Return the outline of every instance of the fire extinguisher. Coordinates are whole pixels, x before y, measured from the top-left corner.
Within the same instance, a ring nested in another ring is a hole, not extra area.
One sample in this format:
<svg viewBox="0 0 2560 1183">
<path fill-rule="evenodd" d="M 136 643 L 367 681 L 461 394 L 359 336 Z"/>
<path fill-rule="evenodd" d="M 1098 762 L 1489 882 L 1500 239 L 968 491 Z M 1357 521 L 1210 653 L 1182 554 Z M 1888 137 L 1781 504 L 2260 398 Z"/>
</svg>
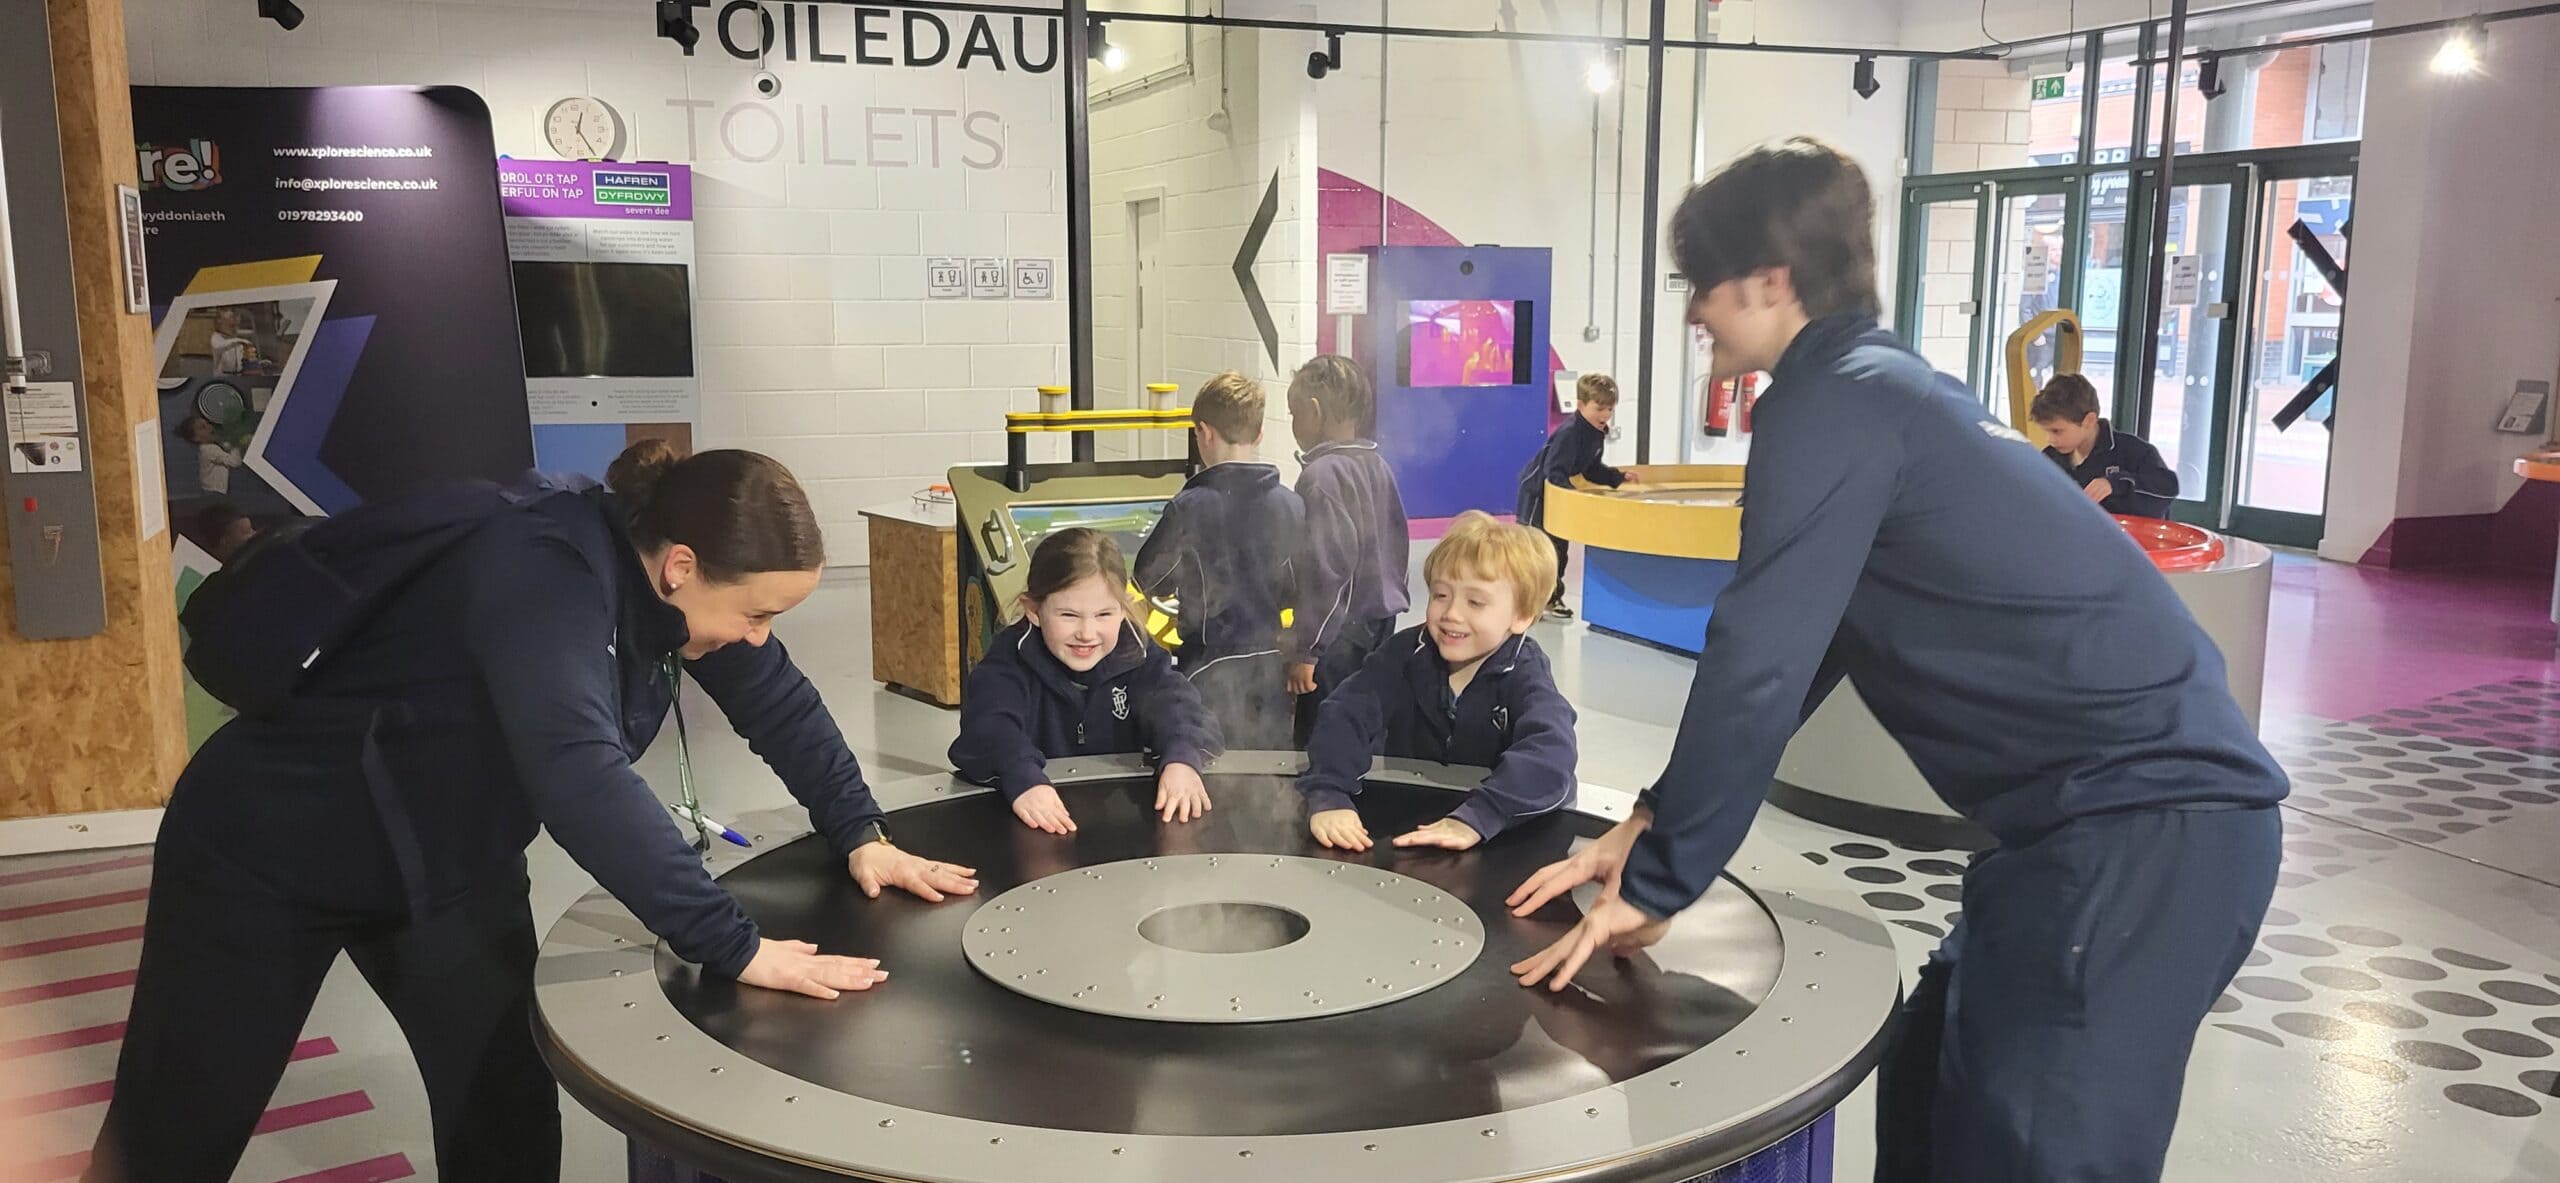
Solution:
<svg viewBox="0 0 2560 1183">
<path fill-rule="evenodd" d="M 1733 380 L 1719 382 L 1709 379 L 1702 428 L 1707 436 L 1720 438 L 1728 435 L 1732 426 L 1736 386 Z"/>
<path fill-rule="evenodd" d="M 1739 433 L 1746 435 L 1752 433 L 1752 412 L 1760 393 L 1760 374 L 1754 373 L 1737 378 L 1738 390 L 1734 401 L 1739 404 Z"/>
</svg>

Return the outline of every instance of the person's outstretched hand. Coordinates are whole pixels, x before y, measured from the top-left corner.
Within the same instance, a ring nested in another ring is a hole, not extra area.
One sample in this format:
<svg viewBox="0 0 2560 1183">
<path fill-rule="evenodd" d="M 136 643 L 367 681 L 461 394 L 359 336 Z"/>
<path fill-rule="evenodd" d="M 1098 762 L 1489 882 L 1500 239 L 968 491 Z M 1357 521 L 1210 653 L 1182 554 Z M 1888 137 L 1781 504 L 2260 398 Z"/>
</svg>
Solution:
<svg viewBox="0 0 2560 1183">
<path fill-rule="evenodd" d="M 1650 822 L 1650 814 L 1640 811 L 1582 849 L 1537 871 L 1506 899 L 1514 916 L 1527 916 L 1562 895 L 1586 883 L 1601 882 L 1604 897 L 1615 897 L 1629 851 Z"/>
<path fill-rule="evenodd" d="M 1370 849 L 1372 841 L 1358 812 L 1352 809 L 1333 809 L 1316 812 L 1310 816 L 1310 831 L 1319 843 L 1326 848 L 1358 852 Z"/>
<path fill-rule="evenodd" d="M 1458 851 L 1471 849 L 1483 840 L 1481 834 L 1471 827 L 1453 818 L 1444 818 L 1429 825 L 1396 837 L 1391 844 L 1400 848 L 1430 847 Z"/>
<path fill-rule="evenodd" d="M 1154 805 L 1162 822 L 1189 822 L 1202 816 L 1212 808 L 1208 792 L 1198 771 L 1186 764 L 1165 764 L 1159 776 L 1159 791 Z"/>
<path fill-rule="evenodd" d="M 1658 942 L 1666 932 L 1670 921 L 1654 919 L 1613 896 L 1601 898 L 1576 926 L 1543 951 L 1509 967 L 1524 987 L 1537 987 L 1543 980 L 1551 993 L 1565 989 L 1595 951 L 1606 949 L 1615 956 L 1626 956 Z"/>
<path fill-rule="evenodd" d="M 1011 803 L 1014 814 L 1030 828 L 1056 835 L 1075 833 L 1076 826 L 1054 786 L 1042 784 L 1024 792 Z"/>
<path fill-rule="evenodd" d="M 896 887 L 930 902 L 942 902 L 947 895 L 973 895 L 978 886 L 973 868 L 929 860 L 882 841 L 866 843 L 848 856 L 848 871 L 867 897 L 877 899 L 884 887 Z"/>
<path fill-rule="evenodd" d="M 807 942 L 761 939 L 758 951 L 737 980 L 761 988 L 793 992 L 821 999 L 835 999 L 844 991 L 863 991 L 886 980 L 888 974 L 877 960 L 820 954 L 816 946 Z"/>
</svg>

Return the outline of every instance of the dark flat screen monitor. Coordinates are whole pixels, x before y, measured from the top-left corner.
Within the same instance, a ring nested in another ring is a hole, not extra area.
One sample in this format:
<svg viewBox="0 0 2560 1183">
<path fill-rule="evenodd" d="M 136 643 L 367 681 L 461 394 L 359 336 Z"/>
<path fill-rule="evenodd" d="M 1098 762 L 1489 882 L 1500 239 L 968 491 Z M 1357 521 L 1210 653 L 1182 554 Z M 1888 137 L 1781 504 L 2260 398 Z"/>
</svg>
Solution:
<svg viewBox="0 0 2560 1183">
<path fill-rule="evenodd" d="M 688 267 L 680 264 L 612 262 L 515 262 L 512 266 L 526 370 L 528 378 L 599 377 L 689 377 L 695 373 Z"/>
</svg>

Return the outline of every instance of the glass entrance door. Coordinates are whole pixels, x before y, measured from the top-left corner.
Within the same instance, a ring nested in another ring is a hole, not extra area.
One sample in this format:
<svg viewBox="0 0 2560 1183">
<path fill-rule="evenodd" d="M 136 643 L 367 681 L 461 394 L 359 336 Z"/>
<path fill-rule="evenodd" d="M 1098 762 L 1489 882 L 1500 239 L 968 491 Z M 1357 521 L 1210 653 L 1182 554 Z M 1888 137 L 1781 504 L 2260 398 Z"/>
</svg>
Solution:
<svg viewBox="0 0 2560 1183">
<path fill-rule="evenodd" d="M 2225 392 L 2232 387 L 2235 312 L 2242 289 L 2239 261 L 2245 258 L 2250 188 L 2239 168 L 2180 169 L 2171 195 L 2168 237 L 2163 245 L 2167 261 L 2158 307 L 2147 319 L 2157 339 L 2157 355 L 2136 431 L 2155 446 L 2178 476 L 2179 495 L 2172 512 L 2176 518 L 2221 529 L 2224 504 Z M 2141 195 L 2136 212 L 2146 228 L 2154 199 L 2149 175 L 2137 172 L 2134 181 Z"/>
<path fill-rule="evenodd" d="M 1985 346 L 1987 379 L 1977 391 L 1993 414 L 2005 420 L 2009 413 L 2009 371 L 2007 343 L 2011 335 L 2035 317 L 2056 308 L 2069 306 L 2076 298 L 2070 252 L 2078 237 L 2072 193 L 2077 177 L 2030 185 L 2004 184 L 1997 187 L 1996 232 L 1990 245 L 1992 295 Z M 2038 388 L 2054 374 L 2055 353 L 2051 334 L 2029 346 L 2029 385 Z"/>
<path fill-rule="evenodd" d="M 1989 186 L 1983 182 L 1947 186 L 1915 186 L 1907 192 L 1902 239 L 1903 300 L 1897 321 L 1906 340 L 1939 371 L 1963 378 L 1969 388 L 1981 390 L 1985 288 L 1984 254 L 1989 238 Z"/>
<path fill-rule="evenodd" d="M 2316 546 L 2322 533 L 2330 446 L 2329 415 L 2337 397 L 2334 387 L 2281 428 L 2275 420 L 2314 383 L 2334 380 L 2344 302 L 2343 282 L 2330 268 L 2345 268 L 2348 247 L 2345 232 L 2355 184 L 2352 174 L 2280 175 L 2271 168 L 2259 187 L 2252 253 L 2257 262 L 2250 292 L 2239 407 L 2233 424 L 2232 503 L 2226 519 L 2233 531 L 2262 540 L 2300 546 Z"/>
</svg>

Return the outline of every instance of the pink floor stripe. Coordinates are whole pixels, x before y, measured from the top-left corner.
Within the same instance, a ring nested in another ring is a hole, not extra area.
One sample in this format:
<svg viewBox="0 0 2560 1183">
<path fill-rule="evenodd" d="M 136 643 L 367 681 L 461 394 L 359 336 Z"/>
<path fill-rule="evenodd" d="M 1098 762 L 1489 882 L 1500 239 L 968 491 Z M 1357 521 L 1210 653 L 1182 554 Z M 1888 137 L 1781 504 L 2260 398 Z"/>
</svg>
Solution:
<svg viewBox="0 0 2560 1183">
<path fill-rule="evenodd" d="M 0 1117 L 21 1117 L 108 1102 L 113 1096 L 113 1081 L 109 1080 L 0 1102 Z M 324 1037 L 300 1041 L 293 1050 L 289 1062 L 299 1062 L 335 1054 L 338 1049 L 332 1040 Z"/>
<path fill-rule="evenodd" d="M 394 1154 L 289 1178 L 280 1183 L 384 1183 L 414 1177 L 416 1170 L 404 1154 Z"/>
<path fill-rule="evenodd" d="M 90 863 L 84 863 L 0 875 L 0 887 L 72 877 L 115 870 L 150 866 L 154 855 L 146 851 L 141 853 Z"/>
<path fill-rule="evenodd" d="M 120 1041 L 125 1035 L 126 1023 L 116 1022 L 0 1043 L 0 1061 L 93 1045 Z"/>
<path fill-rule="evenodd" d="M 129 986 L 136 982 L 137 970 L 123 970 L 115 972 L 52 982 L 0 992 L 0 1008 Z"/>
<path fill-rule="evenodd" d="M 146 900 L 149 894 L 148 887 L 0 909 L 0 923 Z"/>
<path fill-rule="evenodd" d="M 272 1108 L 267 1111 L 256 1129 L 257 1134 L 267 1134 L 319 1123 L 372 1110 L 372 1103 L 365 1093 L 358 1090 L 295 1105 Z M 84 1151 L 36 1161 L 25 1168 L 24 1178 L 35 1183 L 57 1183 L 77 1179 L 88 1166 L 91 1154 Z M 334 1178 L 325 1173 L 308 1178 Z M 403 1176 L 387 1175 L 378 1178 L 391 1179 Z"/>
<path fill-rule="evenodd" d="M 254 1133 L 263 1135 L 320 1123 L 369 1111 L 374 1107 L 369 1096 L 361 1091 L 352 1091 L 301 1103 L 271 1108 L 265 1112 Z"/>
<path fill-rule="evenodd" d="M 144 931 L 142 925 L 77 934 L 14 945 L 0 946 L 0 960 L 36 956 L 140 940 Z"/>
</svg>

